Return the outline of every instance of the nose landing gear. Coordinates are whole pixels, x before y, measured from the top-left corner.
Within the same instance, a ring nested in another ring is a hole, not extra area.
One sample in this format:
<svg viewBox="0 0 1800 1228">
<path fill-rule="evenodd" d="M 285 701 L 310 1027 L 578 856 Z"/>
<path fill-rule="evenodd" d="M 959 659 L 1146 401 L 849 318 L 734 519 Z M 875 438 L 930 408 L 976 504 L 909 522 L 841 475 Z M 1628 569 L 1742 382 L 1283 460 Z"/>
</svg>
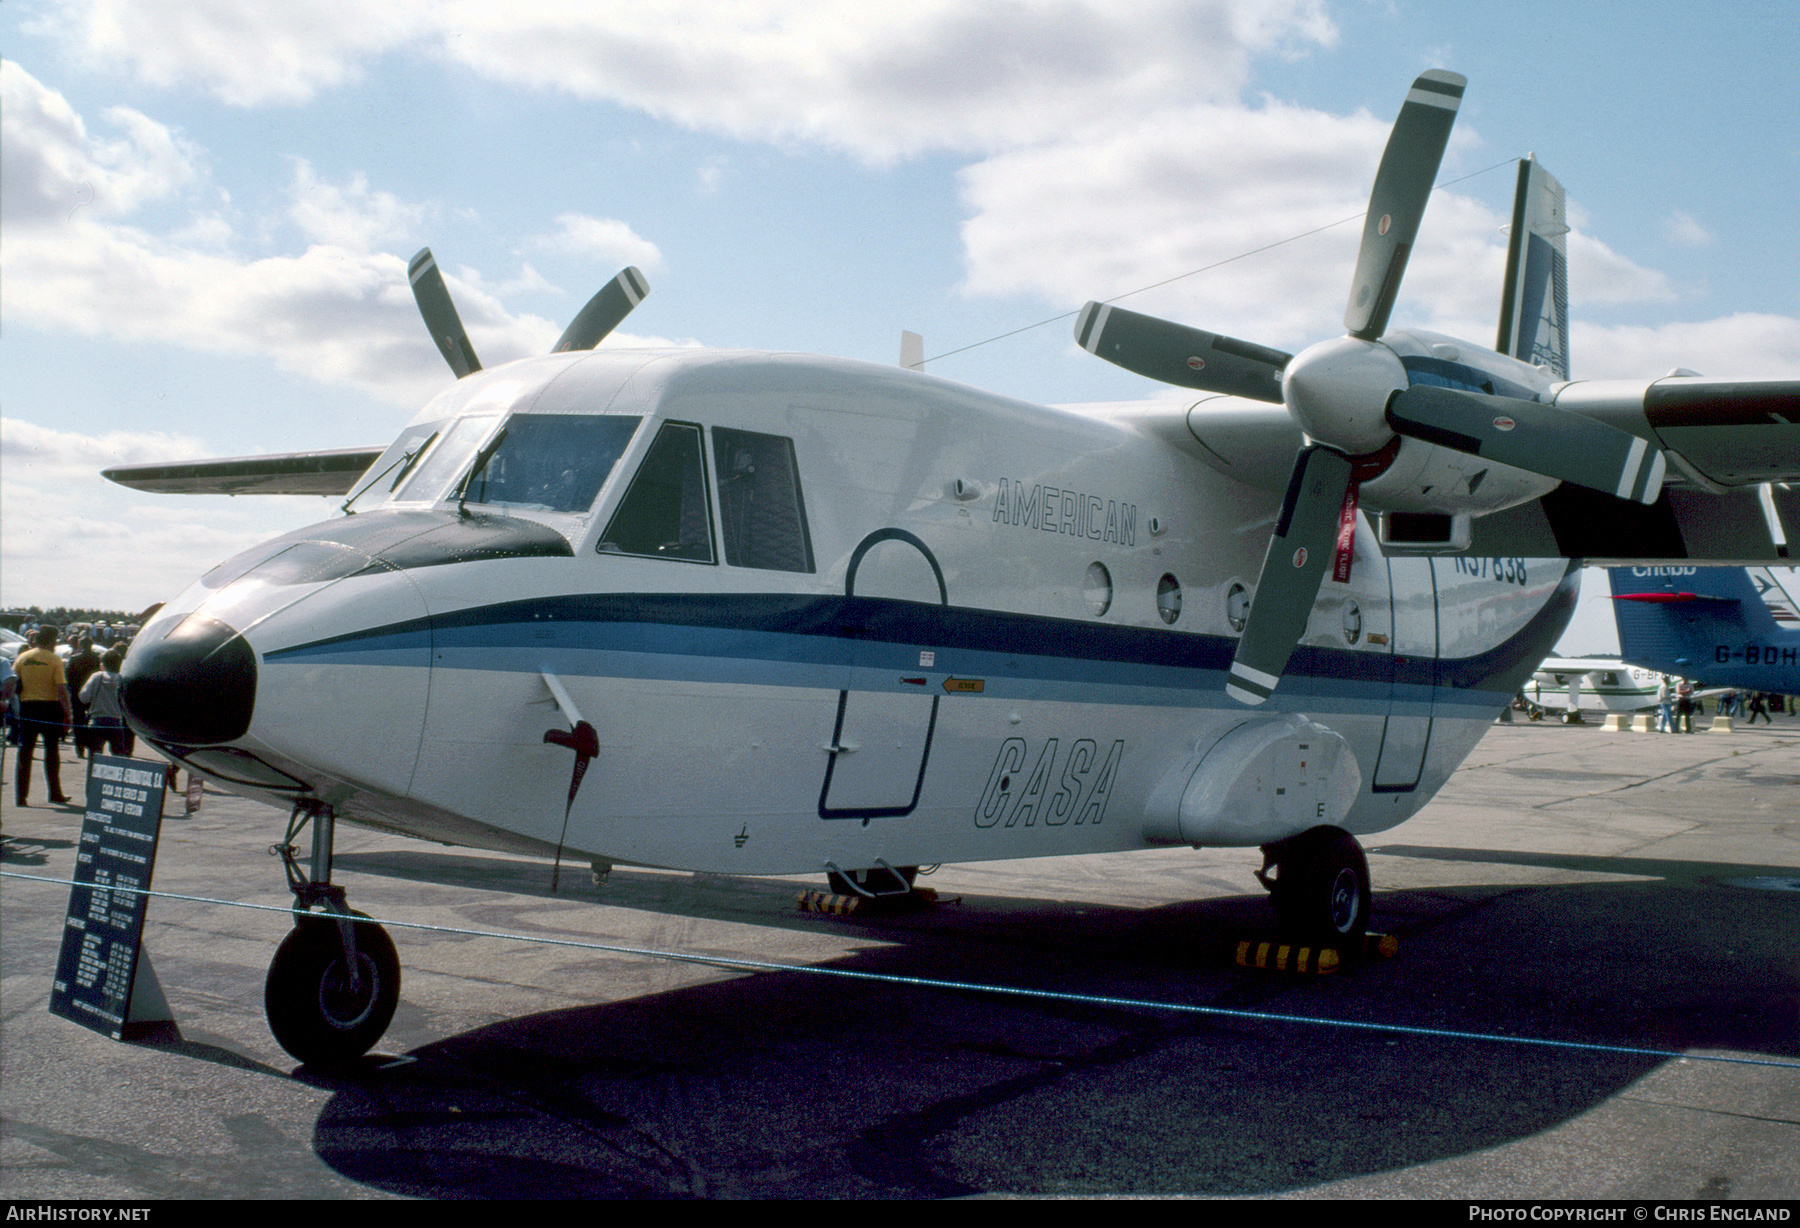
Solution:
<svg viewBox="0 0 1800 1228">
<path fill-rule="evenodd" d="M 307 1065 L 341 1064 L 362 1056 L 378 1041 L 390 1023 L 399 999 L 400 965 L 392 940 L 381 927 L 347 906 L 343 889 L 330 883 L 335 817 L 332 809 L 314 802 L 299 802 L 290 818 L 286 841 L 270 850 L 282 858 L 289 885 L 295 896 L 296 927 L 281 944 L 272 960 L 265 985 L 265 1010 L 272 1033 L 286 1051 Z M 294 840 L 309 821 L 312 826 L 311 873 L 301 867 Z"/>
</svg>

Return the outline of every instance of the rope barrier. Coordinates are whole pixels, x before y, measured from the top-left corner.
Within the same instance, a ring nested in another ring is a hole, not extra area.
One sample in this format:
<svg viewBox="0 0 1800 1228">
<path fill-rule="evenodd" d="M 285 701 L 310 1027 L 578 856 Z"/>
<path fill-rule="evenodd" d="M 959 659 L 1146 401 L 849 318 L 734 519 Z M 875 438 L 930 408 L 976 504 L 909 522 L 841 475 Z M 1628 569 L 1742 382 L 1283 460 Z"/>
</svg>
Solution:
<svg viewBox="0 0 1800 1228">
<path fill-rule="evenodd" d="M 828 976 L 890 985 L 1132 1010 L 1145 1010 L 1216 1018 L 1608 1054 L 1800 1070 L 1800 1062 L 1724 1055 L 1699 1054 L 1640 1047 L 1378 1022 L 1347 1020 L 1164 1001 L 1077 993 L 1019 986 L 992 985 L 924 977 L 665 950 L 591 941 L 470 929 L 371 916 L 370 921 L 387 926 L 470 937 L 493 938 L 751 972 L 781 972 Z M 291 914 L 291 908 L 136 888 L 82 884 L 73 881 L 0 870 L 0 877 L 57 885 L 125 892 L 149 897 Z"/>
</svg>

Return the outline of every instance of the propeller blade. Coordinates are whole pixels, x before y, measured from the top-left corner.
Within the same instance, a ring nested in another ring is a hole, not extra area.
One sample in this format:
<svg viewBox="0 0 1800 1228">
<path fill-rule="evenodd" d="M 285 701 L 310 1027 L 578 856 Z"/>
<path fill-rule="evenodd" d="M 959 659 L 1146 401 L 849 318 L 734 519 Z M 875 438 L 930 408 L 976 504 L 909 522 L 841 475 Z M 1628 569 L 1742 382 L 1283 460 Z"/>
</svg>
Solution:
<svg viewBox="0 0 1800 1228">
<path fill-rule="evenodd" d="M 553 348 L 553 353 L 577 350 L 591 350 L 612 331 L 649 293 L 649 286 L 642 273 L 635 266 L 628 266 L 594 296 L 577 315 Z"/>
<path fill-rule="evenodd" d="M 1395 122 L 1374 183 L 1344 323 L 1350 335 L 1373 341 L 1385 333 L 1404 270 L 1464 93 L 1466 77 L 1443 70 L 1431 70 L 1417 77 Z"/>
<path fill-rule="evenodd" d="M 480 370 L 481 366 L 430 249 L 425 247 L 409 262 L 408 273 L 416 302 L 435 343 L 459 379 Z"/>
<path fill-rule="evenodd" d="M 1082 348 L 1129 371 L 1173 385 L 1274 403 L 1282 402 L 1281 373 L 1292 356 L 1284 352 L 1091 301 L 1083 307 L 1075 326 L 1075 338 Z"/>
<path fill-rule="evenodd" d="M 1397 392 L 1389 403 L 1387 421 L 1395 432 L 1534 473 L 1645 504 L 1656 503 L 1666 470 L 1662 453 L 1653 443 L 1628 432 L 1577 413 L 1531 401 L 1420 384 Z"/>
<path fill-rule="evenodd" d="M 1272 694 L 1305 628 L 1332 555 L 1346 499 L 1351 496 L 1353 467 L 1347 456 L 1314 443 L 1298 453 L 1279 519 L 1270 542 L 1247 621 L 1237 647 L 1226 688 L 1228 696 L 1248 705 L 1261 705 Z"/>
</svg>

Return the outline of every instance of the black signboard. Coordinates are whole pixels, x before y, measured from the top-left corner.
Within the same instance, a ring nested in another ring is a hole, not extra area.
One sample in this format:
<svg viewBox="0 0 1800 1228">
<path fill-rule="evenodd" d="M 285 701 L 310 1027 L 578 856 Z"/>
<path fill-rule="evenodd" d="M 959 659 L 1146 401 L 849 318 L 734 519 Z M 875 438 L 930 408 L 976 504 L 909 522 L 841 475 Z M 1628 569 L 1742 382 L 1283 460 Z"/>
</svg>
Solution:
<svg viewBox="0 0 1800 1228">
<path fill-rule="evenodd" d="M 94 754 L 88 776 L 86 808 L 59 959 L 49 1005 L 50 1011 L 119 1040 L 130 1024 L 167 1021 L 170 1017 L 146 952 L 140 961 L 140 944 L 148 897 L 136 893 L 150 888 L 164 801 L 164 764 L 155 761 Z"/>
</svg>

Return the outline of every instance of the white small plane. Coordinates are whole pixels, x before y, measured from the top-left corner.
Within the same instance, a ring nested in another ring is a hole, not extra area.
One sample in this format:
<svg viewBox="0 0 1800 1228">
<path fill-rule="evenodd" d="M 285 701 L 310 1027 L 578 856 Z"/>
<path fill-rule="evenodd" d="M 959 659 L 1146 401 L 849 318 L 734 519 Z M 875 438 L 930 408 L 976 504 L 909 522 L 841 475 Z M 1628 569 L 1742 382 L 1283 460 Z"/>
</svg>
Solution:
<svg viewBox="0 0 1800 1228">
<path fill-rule="evenodd" d="M 1523 694 L 1538 707 L 1547 708 L 1561 702 L 1561 719 L 1566 723 L 1579 722 L 1579 709 L 1597 707 L 1614 712 L 1634 712 L 1657 706 L 1662 674 L 1654 670 L 1632 666 L 1618 658 L 1601 657 L 1579 658 L 1549 657 L 1539 665 Z"/>
<path fill-rule="evenodd" d="M 275 1037 L 303 1062 L 346 1060 L 377 1042 L 399 997 L 399 961 L 384 931 L 350 911 L 329 870 L 337 819 L 466 846 L 738 875 L 824 873 L 841 892 L 904 893 L 921 864 L 1189 845 L 1256 848 L 1282 925 L 1312 942 L 1356 944 L 1369 918 L 1371 883 L 1357 837 L 1402 823 L 1439 789 L 1557 640 L 1575 607 L 1578 559 L 1778 562 L 1800 495 L 1766 484 L 1800 476 L 1800 383 L 1569 380 L 1562 190 L 1532 159 L 1521 164 L 1497 350 L 1387 325 L 1464 88 L 1461 75 L 1431 70 L 1413 82 L 1376 175 L 1342 336 L 1295 355 L 1095 303 L 1081 312 L 1076 340 L 1103 359 L 1202 394 L 1180 408 L 1030 405 L 908 369 L 783 353 L 593 349 L 648 288 L 630 269 L 594 299 L 550 355 L 482 369 L 427 251 L 411 270 L 422 313 L 459 381 L 427 405 L 388 448 L 109 471 L 141 489 L 344 493 L 343 514 L 226 561 L 164 607 L 139 635 L 122 672 L 131 724 L 162 753 L 229 788 L 288 807 L 287 868 L 299 918 L 271 964 L 265 999 Z M 294 845 L 310 823 L 310 862 Z"/>
</svg>

